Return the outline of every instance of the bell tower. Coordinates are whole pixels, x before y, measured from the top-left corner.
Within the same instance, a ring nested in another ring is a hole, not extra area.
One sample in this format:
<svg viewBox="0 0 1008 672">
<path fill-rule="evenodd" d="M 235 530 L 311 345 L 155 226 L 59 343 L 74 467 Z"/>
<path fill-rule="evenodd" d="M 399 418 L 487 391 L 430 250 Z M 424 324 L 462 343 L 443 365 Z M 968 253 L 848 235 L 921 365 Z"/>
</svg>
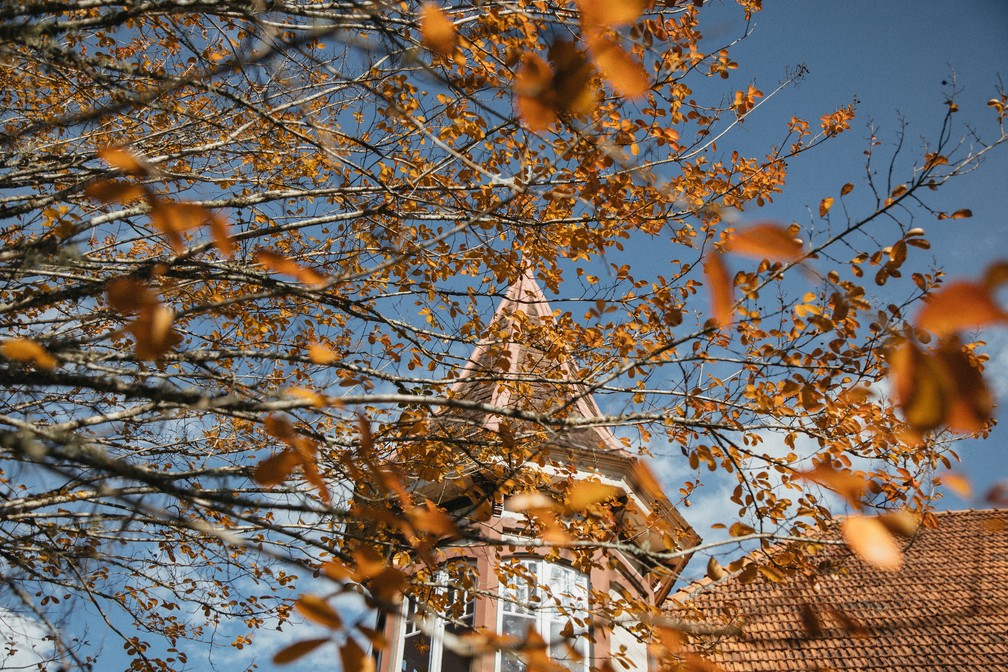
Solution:
<svg viewBox="0 0 1008 672">
<path fill-rule="evenodd" d="M 452 569 L 440 577 L 447 585 L 429 605 L 407 599 L 400 614 L 385 619 L 386 646 L 379 659 L 378 672 L 527 672 L 529 659 L 540 661 L 533 666 L 582 672 L 612 659 L 614 668 L 650 672 L 646 632 L 627 612 L 661 607 L 699 538 L 675 509 L 648 470 L 609 427 L 559 331 L 555 314 L 534 277 L 528 272 L 511 285 L 495 313 L 486 337 L 475 347 L 449 394 L 453 403 L 431 421 L 439 433 L 456 436 L 452 450 L 466 454 L 449 476 L 415 482 L 413 489 L 458 516 L 464 516 L 480 541 L 461 542 L 447 553 Z M 465 634 L 478 632 L 505 644 L 502 650 L 467 647 Z M 573 542 L 585 528 L 599 545 L 591 548 Z M 658 562 L 647 551 L 679 551 Z"/>
</svg>

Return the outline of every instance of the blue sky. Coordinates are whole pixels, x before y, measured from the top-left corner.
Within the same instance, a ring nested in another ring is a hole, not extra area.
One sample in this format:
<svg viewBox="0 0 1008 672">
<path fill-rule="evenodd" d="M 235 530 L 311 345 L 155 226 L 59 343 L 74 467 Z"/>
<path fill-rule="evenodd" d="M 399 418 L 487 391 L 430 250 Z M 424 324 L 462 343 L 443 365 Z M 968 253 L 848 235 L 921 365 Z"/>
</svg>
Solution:
<svg viewBox="0 0 1008 672">
<path fill-rule="evenodd" d="M 995 96 L 999 73 L 1008 86 L 1008 3 L 996 0 L 957 3 L 853 0 L 841 3 L 804 0 L 766 0 L 764 10 L 755 16 L 753 34 L 733 49 L 732 57 L 740 66 L 729 81 L 737 89 L 752 81 L 764 92 L 772 91 L 788 70 L 804 63 L 809 72 L 798 85 L 785 89 L 750 118 L 728 143 L 760 148 L 782 136 L 782 125 L 792 114 L 814 122 L 823 114 L 856 100 L 857 118 L 850 131 L 791 162 L 787 187 L 772 205 L 745 213 L 745 219 L 768 219 L 805 224 L 817 219 L 818 204 L 824 196 L 837 196 L 844 182 L 863 188 L 869 122 L 874 126 L 883 152 L 891 150 L 904 123 L 907 167 L 924 155 L 922 140 L 938 137 L 953 80 L 957 89 L 956 139 L 972 127 L 985 137 L 995 136 L 995 113 L 985 102 Z M 932 217 L 915 219 L 914 225 L 925 229 L 933 248 L 915 259 L 919 263 L 937 263 L 949 277 L 977 278 L 991 260 L 1008 258 L 1008 148 L 1002 147 L 976 171 L 941 188 L 933 204 L 947 211 L 970 207 L 973 218 L 939 221 Z M 948 493 L 940 508 L 983 507 L 982 496 L 992 484 L 1008 479 L 1008 412 L 999 404 L 999 424 L 986 441 L 961 441 L 958 451 L 963 460 L 958 470 L 970 479 L 976 492 L 971 502 Z M 1001 402 L 1008 401 L 1008 330 L 1000 328 L 983 333 L 991 359 L 986 375 Z M 707 2 L 708 15 L 700 25 L 712 43 L 741 34 L 745 23 L 732 2 Z M 714 538 L 707 526 L 722 516 L 726 491 L 716 482 L 683 513 L 705 538 Z M 683 576 L 687 580 L 702 575 L 703 567 L 695 561 Z"/>
<path fill-rule="evenodd" d="M 786 192 L 756 215 L 761 219 L 807 222 L 822 197 L 836 194 L 845 182 L 859 183 L 863 175 L 868 121 L 875 123 L 882 143 L 893 143 L 901 118 L 906 124 L 907 154 L 918 158 L 922 153 L 919 137 L 936 137 L 941 124 L 948 87 L 954 76 L 959 93 L 959 125 L 975 127 L 988 136 L 993 134 L 994 115 L 985 102 L 993 96 L 1000 72 L 1008 84 L 1008 2 L 997 0 L 952 3 L 899 0 L 826 2 L 807 0 L 765 0 L 766 8 L 754 18 L 755 32 L 731 53 L 740 66 L 729 81 L 736 89 L 751 81 L 768 93 L 788 69 L 804 63 L 810 71 L 799 85 L 785 90 L 736 131 L 728 142 L 766 146 L 768 138 L 782 137 L 784 124 L 793 114 L 813 120 L 839 106 L 858 100 L 858 117 L 852 131 L 793 162 Z M 919 221 L 934 245 L 933 255 L 950 276 L 976 277 L 990 260 L 1008 257 L 1008 148 L 1004 147 L 978 171 L 943 189 L 937 200 L 947 210 L 969 207 L 975 215 L 970 220 Z M 335 650 L 327 646 L 298 666 L 273 666 L 268 659 L 287 642 L 318 635 L 309 629 L 286 626 L 283 633 L 265 630 L 251 650 L 236 652 L 228 662 L 224 646 L 217 652 L 217 670 L 243 669 L 254 657 L 259 670 L 336 669 Z M 964 441 L 962 472 L 969 476 L 980 494 L 996 481 L 1008 479 L 1008 414 L 1001 412 L 1002 423 L 986 442 Z M 722 42 L 741 32 L 740 13 L 730 0 L 709 2 L 700 25 L 713 42 Z M 986 337 L 992 359 L 988 377 L 994 381 L 1001 400 L 1008 400 L 1008 332 L 993 330 Z M 718 502 L 718 492 L 713 490 L 684 513 L 704 535 L 703 525 Z M 972 504 L 951 496 L 943 506 L 960 509 Z M 206 665 L 202 655 L 189 655 L 196 668 Z M 102 666 L 113 670 L 118 662 L 110 655 Z"/>
</svg>

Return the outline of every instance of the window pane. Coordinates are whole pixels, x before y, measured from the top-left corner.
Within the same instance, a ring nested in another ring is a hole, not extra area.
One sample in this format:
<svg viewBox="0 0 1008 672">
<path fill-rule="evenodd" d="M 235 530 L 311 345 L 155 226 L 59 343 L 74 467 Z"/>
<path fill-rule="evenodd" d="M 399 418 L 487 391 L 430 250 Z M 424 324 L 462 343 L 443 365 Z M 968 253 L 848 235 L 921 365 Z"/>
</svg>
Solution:
<svg viewBox="0 0 1008 672">
<path fill-rule="evenodd" d="M 426 635 L 420 632 L 416 632 L 405 637 L 404 646 L 402 668 L 402 672 L 430 672 L 430 664 L 429 666 L 431 648 L 430 643 L 430 638 Z"/>
</svg>

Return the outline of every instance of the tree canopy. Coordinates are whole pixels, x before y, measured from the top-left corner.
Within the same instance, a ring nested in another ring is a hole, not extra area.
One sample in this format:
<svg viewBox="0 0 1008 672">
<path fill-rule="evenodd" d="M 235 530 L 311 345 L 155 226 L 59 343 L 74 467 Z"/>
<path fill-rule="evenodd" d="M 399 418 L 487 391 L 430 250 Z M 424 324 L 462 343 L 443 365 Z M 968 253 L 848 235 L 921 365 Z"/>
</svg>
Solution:
<svg viewBox="0 0 1008 672">
<path fill-rule="evenodd" d="M 249 646 L 257 629 L 288 620 L 293 608 L 332 629 L 348 669 L 364 657 L 327 599 L 298 595 L 297 577 L 330 575 L 334 593 L 362 590 L 374 607 L 385 608 L 433 577 L 406 567 L 434 567 L 445 548 L 483 542 L 473 524 L 486 502 L 543 488 L 526 464 L 549 461 L 549 437 L 585 425 L 574 402 L 591 394 L 628 450 L 670 445 L 692 464 L 731 474 L 739 517 L 725 522 L 735 537 L 762 539 L 808 533 L 831 519 L 825 489 L 840 493 L 854 511 L 846 537 L 856 552 L 888 534 L 879 510 L 928 511 L 937 473 L 951 464 L 950 435 L 987 432 L 993 406 L 972 328 L 1006 319 L 995 293 L 1008 276 L 1006 265 L 951 283 L 930 262 L 928 236 L 913 221 L 969 217 L 969 211 L 937 212 L 929 198 L 1007 140 L 1005 92 L 992 90 L 990 127 L 980 141 L 963 145 L 951 96 L 940 131 L 906 173 L 879 139 L 870 140 L 864 182 L 824 185 L 815 228 L 761 220 L 758 208 L 782 192 L 791 159 L 852 128 L 854 103 L 809 119 L 781 119 L 780 133 L 752 156 L 733 149 L 734 133 L 777 92 L 803 76 L 801 69 L 772 89 L 733 80 L 732 37 L 702 51 L 703 2 L 489 0 L 445 3 L 273 0 L 30 1 L 0 6 L 0 69 L 4 81 L 0 136 L 0 320 L 0 494 L 2 606 L 46 625 L 62 662 L 86 667 L 98 655 L 84 639 L 62 638 L 59 624 L 75 603 L 96 614 L 140 669 L 182 669 L 195 646 Z M 497 408 L 458 397 L 453 386 L 475 344 L 532 343 L 577 380 L 542 373 L 506 382 L 513 404 Z M 547 289 L 556 317 L 503 335 L 489 318 L 510 284 L 528 272 Z M 561 546 L 612 544 L 598 518 L 529 517 L 529 534 Z M 427 499 L 420 486 L 475 469 L 493 476 L 467 507 L 450 510 Z M 604 493 L 571 484 L 565 492 L 587 506 L 604 503 Z M 789 450 L 780 455 L 761 446 L 768 434 L 781 435 Z M 223 622 L 245 624 L 241 635 L 217 641 Z M 551 404 L 528 394 L 534 385 L 552 390 Z M 739 13 L 758 12 L 760 0 L 739 0 Z M 675 486 L 684 502 L 700 481 Z M 872 196 L 846 205 L 854 189 Z M 899 563 L 892 551 L 873 561 Z"/>
</svg>

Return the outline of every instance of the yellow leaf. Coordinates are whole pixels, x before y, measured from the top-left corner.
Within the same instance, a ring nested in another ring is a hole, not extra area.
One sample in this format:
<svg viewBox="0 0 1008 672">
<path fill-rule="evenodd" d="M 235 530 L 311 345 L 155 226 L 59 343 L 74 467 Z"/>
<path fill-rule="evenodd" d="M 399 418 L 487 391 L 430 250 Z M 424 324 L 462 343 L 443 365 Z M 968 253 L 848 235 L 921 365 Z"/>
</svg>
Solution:
<svg viewBox="0 0 1008 672">
<path fill-rule="evenodd" d="M 311 362 L 318 364 L 330 364 L 339 360 L 340 356 L 330 349 L 317 343 L 310 343 L 308 350 L 308 356 Z"/>
<path fill-rule="evenodd" d="M 150 167 L 144 159 L 137 155 L 121 147 L 106 147 L 97 149 L 97 155 L 104 161 L 112 167 L 117 169 L 126 174 L 138 177 L 143 177 L 149 175 L 151 171 Z"/>
<path fill-rule="evenodd" d="M 433 52 L 449 57 L 454 51 L 457 44 L 457 35 L 455 25 L 442 9 L 432 2 L 424 3 L 422 8 L 420 29 L 423 43 Z"/>
<path fill-rule="evenodd" d="M 615 27 L 629 24 L 639 18 L 648 3 L 641 0 L 581 0 L 577 3 L 582 14 L 584 22 L 595 29 L 605 27 Z"/>
<path fill-rule="evenodd" d="M 15 338 L 4 341 L 0 347 L 0 353 L 9 360 L 30 363 L 40 368 L 53 369 L 58 366 L 58 362 L 44 347 L 32 340 L 25 338 Z"/>
<path fill-rule="evenodd" d="M 307 619 L 322 626 L 332 629 L 338 629 L 342 628 L 342 620 L 338 613 L 332 608 L 326 600 L 319 596 L 311 594 L 307 594 L 301 596 L 295 603 L 294 608 Z"/>
<path fill-rule="evenodd" d="M 726 572 L 715 557 L 711 556 L 707 564 L 706 573 L 709 578 L 713 581 L 719 581 L 726 576 Z"/>
<path fill-rule="evenodd" d="M 963 329 L 974 329 L 991 323 L 1008 321 L 1008 315 L 997 303 L 988 286 L 984 284 L 961 281 L 952 283 L 930 296 L 918 315 L 917 326 L 937 334 L 942 335 Z"/>
<path fill-rule="evenodd" d="M 713 315 L 718 327 L 723 328 L 731 324 L 733 320 L 733 309 L 734 303 L 732 282 L 725 267 L 720 255 L 716 253 L 708 254 L 704 266 L 704 270 L 710 294 Z"/>
<path fill-rule="evenodd" d="M 325 643 L 331 640 L 328 638 L 320 638 L 318 639 L 302 640 L 286 647 L 274 655 L 272 662 L 277 665 L 287 664 L 301 658 Z"/>
<path fill-rule="evenodd" d="M 725 246 L 731 252 L 751 257 L 776 261 L 793 260 L 800 256 L 802 252 L 801 242 L 794 238 L 787 228 L 771 222 L 766 222 L 753 225 L 747 228 L 737 231 Z"/>
<path fill-rule="evenodd" d="M 820 217 L 824 217 L 828 213 L 832 206 L 834 202 L 834 197 L 826 197 L 822 199 L 819 208 L 819 213 Z"/>
<path fill-rule="evenodd" d="M 903 554 L 898 544 L 882 522 L 875 518 L 862 516 L 850 516 L 843 520 L 841 527 L 845 541 L 852 551 L 868 564 L 880 569 L 888 571 L 896 571 L 902 566 Z"/>
<path fill-rule="evenodd" d="M 577 481 L 566 491 L 565 504 L 570 510 L 581 511 L 595 504 L 615 496 L 620 492 L 619 488 L 611 485 L 590 481 Z"/>
<path fill-rule="evenodd" d="M 329 402 L 328 398 L 311 389 L 302 387 L 293 387 L 287 389 L 287 393 L 292 396 L 307 401 L 317 408 L 325 407 Z"/>
</svg>

